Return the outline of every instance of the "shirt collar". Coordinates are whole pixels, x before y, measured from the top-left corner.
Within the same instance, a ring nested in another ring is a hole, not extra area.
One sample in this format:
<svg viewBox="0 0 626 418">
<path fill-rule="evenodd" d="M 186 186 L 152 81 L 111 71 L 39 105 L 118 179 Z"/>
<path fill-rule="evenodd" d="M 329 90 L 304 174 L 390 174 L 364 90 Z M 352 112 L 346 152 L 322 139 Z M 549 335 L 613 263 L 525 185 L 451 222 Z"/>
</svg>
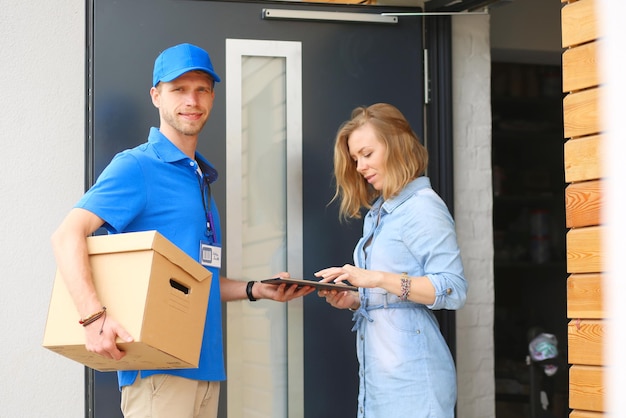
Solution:
<svg viewBox="0 0 626 418">
<path fill-rule="evenodd" d="M 188 159 L 188 157 L 165 136 L 162 134 L 158 128 L 152 127 L 149 134 L 148 141 L 153 148 L 160 159 L 166 162 L 170 163 Z"/>
<path fill-rule="evenodd" d="M 385 212 L 390 213 L 412 196 L 421 190 L 427 188 L 431 188 L 430 179 L 424 175 L 411 181 L 395 196 L 383 202 L 381 197 L 375 206 L 381 206 Z"/>
<path fill-rule="evenodd" d="M 152 127 L 149 133 L 148 141 L 152 146 L 158 157 L 165 162 L 172 163 L 180 161 L 189 160 L 189 157 L 185 154 L 169 140 L 166 136 L 162 134 L 158 128 Z M 195 156 L 196 161 L 200 167 L 205 177 L 208 179 L 209 183 L 213 183 L 218 177 L 218 173 L 211 163 L 196 151 Z"/>
</svg>

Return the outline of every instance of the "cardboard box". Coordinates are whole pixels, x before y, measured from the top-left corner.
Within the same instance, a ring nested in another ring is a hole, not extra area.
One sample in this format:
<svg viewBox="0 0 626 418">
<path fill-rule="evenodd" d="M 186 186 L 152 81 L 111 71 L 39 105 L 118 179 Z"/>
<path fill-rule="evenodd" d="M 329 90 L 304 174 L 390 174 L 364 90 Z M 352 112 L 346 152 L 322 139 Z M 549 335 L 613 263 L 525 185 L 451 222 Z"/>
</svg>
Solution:
<svg viewBox="0 0 626 418">
<path fill-rule="evenodd" d="M 127 353 L 120 361 L 108 359 L 86 350 L 84 328 L 78 322 L 80 318 L 62 277 L 57 270 L 53 288 L 43 343 L 44 347 L 99 371 L 186 368 L 197 367 L 202 340 L 211 283 L 211 273 L 156 231 L 89 237 L 87 242 L 94 283 L 101 302 L 107 307 L 107 315 L 112 316 L 134 337 L 134 343 L 124 343 L 118 340 L 118 347 Z"/>
</svg>

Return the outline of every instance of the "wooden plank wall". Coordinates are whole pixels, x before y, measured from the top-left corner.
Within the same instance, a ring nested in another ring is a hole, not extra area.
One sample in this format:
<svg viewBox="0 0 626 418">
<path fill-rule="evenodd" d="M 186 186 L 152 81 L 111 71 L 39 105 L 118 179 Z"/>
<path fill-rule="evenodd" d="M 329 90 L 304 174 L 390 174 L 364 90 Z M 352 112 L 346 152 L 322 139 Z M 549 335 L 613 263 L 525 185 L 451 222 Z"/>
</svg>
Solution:
<svg viewBox="0 0 626 418">
<path fill-rule="evenodd" d="M 603 354 L 606 315 L 603 302 L 603 252 L 600 244 L 604 227 L 602 223 L 601 214 L 603 204 L 602 183 L 603 178 L 600 149 L 604 140 L 599 105 L 603 87 L 597 56 L 603 38 L 596 11 L 596 0 L 560 0 L 563 4 L 561 17 L 563 54 L 564 130 L 565 143 L 564 150 L 566 193 L 565 197 L 567 236 L 567 292 L 568 340 L 569 394 L 570 418 L 585 418 L 606 417 L 604 397 L 604 374 L 606 365 Z"/>
</svg>

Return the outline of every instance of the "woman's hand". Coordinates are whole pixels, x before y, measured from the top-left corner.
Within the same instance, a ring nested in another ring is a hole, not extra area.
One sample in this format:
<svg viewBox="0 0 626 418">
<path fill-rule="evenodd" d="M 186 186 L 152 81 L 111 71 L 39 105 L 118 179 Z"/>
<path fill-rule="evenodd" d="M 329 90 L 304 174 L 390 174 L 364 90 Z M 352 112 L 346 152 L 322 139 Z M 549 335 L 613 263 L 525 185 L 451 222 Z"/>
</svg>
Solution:
<svg viewBox="0 0 626 418">
<path fill-rule="evenodd" d="M 326 298 L 327 303 L 336 308 L 341 309 L 357 309 L 360 304 L 359 296 L 358 292 L 352 291 L 343 291 L 339 289 L 323 289 L 318 291 L 318 296 Z M 347 281 L 351 284 L 359 287 L 353 280 L 352 276 L 349 272 L 351 268 L 355 270 L 363 270 L 346 264 L 344 267 L 332 267 L 324 269 L 313 274 L 317 277 L 321 277 L 320 282 L 342 283 L 343 281 Z"/>
<path fill-rule="evenodd" d="M 381 287 L 383 276 L 382 272 L 368 270 L 356 267 L 349 264 L 347 264 L 342 267 L 332 267 L 321 270 L 315 273 L 314 276 L 322 278 L 321 282 L 340 283 L 346 281 L 352 285 L 358 287 L 368 288 Z"/>
<path fill-rule="evenodd" d="M 336 308 L 341 309 L 357 309 L 360 305 L 358 292 L 353 291 L 330 290 L 322 289 L 318 291 L 318 297 L 325 297 L 327 303 Z"/>
</svg>

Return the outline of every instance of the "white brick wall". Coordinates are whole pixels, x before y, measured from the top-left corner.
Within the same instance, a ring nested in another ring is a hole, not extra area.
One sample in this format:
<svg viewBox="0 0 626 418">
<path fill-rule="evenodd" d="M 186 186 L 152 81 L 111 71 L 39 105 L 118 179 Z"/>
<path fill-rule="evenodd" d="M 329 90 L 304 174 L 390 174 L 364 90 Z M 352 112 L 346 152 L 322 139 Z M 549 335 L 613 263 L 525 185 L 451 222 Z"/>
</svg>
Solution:
<svg viewBox="0 0 626 418">
<path fill-rule="evenodd" d="M 455 215 L 458 237 L 469 287 L 467 304 L 457 315 L 457 363 L 459 392 L 457 412 L 459 418 L 487 418 L 495 416 L 494 378 L 493 308 L 494 304 L 493 269 L 491 162 L 490 48 L 489 31 L 489 15 L 472 15 L 453 17 L 453 72 L 453 108 Z"/>
</svg>

